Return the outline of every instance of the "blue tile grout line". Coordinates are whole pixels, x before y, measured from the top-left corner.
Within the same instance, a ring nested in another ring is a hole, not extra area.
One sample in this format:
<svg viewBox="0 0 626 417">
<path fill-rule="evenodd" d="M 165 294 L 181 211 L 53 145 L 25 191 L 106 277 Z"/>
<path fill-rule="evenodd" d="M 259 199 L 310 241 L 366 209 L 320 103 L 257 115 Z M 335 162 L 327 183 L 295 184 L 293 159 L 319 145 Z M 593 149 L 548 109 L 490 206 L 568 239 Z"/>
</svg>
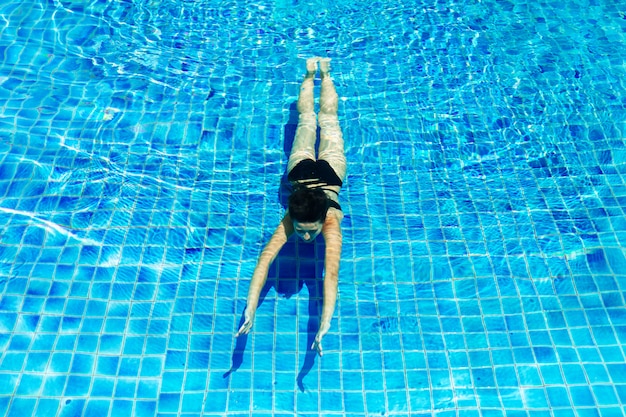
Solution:
<svg viewBox="0 0 626 417">
<path fill-rule="evenodd" d="M 626 156 L 625 15 L 619 4 L 586 0 L 567 2 L 407 2 L 261 3 L 63 1 L 43 3 L 8 0 L 0 5 L 0 416 L 270 416 L 603 417 L 624 416 L 626 401 Z M 236 338 L 257 257 L 285 212 L 284 174 L 298 118 L 296 102 L 306 57 L 330 56 L 349 169 L 340 197 L 344 215 L 338 302 L 321 358 L 309 349 L 317 330 L 323 294 L 324 243 L 288 242 L 272 265 L 250 336 Z"/>
</svg>

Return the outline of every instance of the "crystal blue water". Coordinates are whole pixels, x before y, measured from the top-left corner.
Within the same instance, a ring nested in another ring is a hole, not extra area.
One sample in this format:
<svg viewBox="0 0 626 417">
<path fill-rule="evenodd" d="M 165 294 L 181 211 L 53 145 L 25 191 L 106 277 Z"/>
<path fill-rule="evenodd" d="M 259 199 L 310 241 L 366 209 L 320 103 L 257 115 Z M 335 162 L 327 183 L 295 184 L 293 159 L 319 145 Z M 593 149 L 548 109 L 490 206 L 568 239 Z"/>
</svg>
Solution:
<svg viewBox="0 0 626 417">
<path fill-rule="evenodd" d="M 73 0 L 0 1 L 0 414 L 8 416 L 384 415 L 403 416 L 623 416 L 626 402 L 626 308 L 626 178 L 626 3 L 589 0 L 453 2 L 301 1 Z M 323 244 L 288 243 L 273 266 L 251 336 L 234 340 L 257 256 L 284 212 L 285 191 L 280 186 L 297 120 L 294 105 L 304 70 L 304 57 L 331 56 L 350 171 L 340 197 L 346 215 L 338 303 L 322 359 L 308 349 L 317 329 L 323 270 Z"/>
</svg>

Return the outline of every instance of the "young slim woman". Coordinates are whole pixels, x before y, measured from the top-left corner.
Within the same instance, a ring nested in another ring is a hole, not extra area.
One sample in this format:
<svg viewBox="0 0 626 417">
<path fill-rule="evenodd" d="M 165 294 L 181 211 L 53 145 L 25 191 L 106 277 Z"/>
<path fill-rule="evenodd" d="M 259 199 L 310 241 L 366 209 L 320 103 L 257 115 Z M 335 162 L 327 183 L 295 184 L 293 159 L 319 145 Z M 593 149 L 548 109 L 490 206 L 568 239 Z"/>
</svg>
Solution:
<svg viewBox="0 0 626 417">
<path fill-rule="evenodd" d="M 288 239 L 293 233 L 306 242 L 311 242 L 321 233 L 325 240 L 324 289 L 322 313 L 318 332 L 311 348 L 316 350 L 322 356 L 322 339 L 329 330 L 336 303 L 339 265 L 342 241 L 342 235 L 340 225 L 343 215 L 338 200 L 338 195 L 346 174 L 346 162 L 343 139 L 337 115 L 338 105 L 338 97 L 329 72 L 330 59 L 311 58 L 306 61 L 306 74 L 301 86 L 297 105 L 299 117 L 293 148 L 288 163 L 288 178 L 294 190 L 289 199 L 288 211 L 278 226 L 269 242 L 261 253 L 250 284 L 243 324 L 238 331 L 237 336 L 248 333 L 252 327 L 261 291 L 266 282 L 269 266 Z M 318 124 L 314 110 L 314 78 L 317 71 L 318 62 L 320 67 L 321 86 L 319 120 L 320 140 L 317 158 L 315 152 L 316 133 Z"/>
</svg>

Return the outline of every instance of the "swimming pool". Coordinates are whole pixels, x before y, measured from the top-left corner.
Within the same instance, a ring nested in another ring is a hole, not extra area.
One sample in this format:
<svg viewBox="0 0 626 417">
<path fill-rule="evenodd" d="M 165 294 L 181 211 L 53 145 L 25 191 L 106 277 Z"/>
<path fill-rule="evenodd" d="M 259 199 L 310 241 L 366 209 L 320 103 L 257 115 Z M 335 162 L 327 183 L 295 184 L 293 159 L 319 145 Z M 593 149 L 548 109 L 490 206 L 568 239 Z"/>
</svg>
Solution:
<svg viewBox="0 0 626 417">
<path fill-rule="evenodd" d="M 623 416 L 626 402 L 626 311 L 623 298 L 626 285 L 626 164 L 625 5 L 623 1 L 468 2 L 276 1 L 22 1 L 3 0 L 0 9 L 0 409 L 7 416 L 229 415 L 558 416 Z M 280 187 L 295 126 L 295 101 L 307 56 L 331 56 L 349 167 L 340 199 L 346 215 L 338 303 L 322 359 L 308 349 L 317 329 L 317 309 L 321 300 L 322 244 L 288 244 L 275 263 L 250 336 L 234 340 L 256 258 L 284 212 L 284 190 Z"/>
</svg>

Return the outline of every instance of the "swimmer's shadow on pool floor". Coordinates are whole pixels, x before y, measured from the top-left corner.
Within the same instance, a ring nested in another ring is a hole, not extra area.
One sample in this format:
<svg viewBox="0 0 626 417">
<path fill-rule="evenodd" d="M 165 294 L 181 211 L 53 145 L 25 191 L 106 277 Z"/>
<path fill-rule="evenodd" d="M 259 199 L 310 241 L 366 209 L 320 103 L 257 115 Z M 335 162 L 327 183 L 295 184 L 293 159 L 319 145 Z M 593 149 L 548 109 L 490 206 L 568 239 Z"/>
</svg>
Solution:
<svg viewBox="0 0 626 417">
<path fill-rule="evenodd" d="M 268 271 L 268 279 L 261 293 L 257 310 L 257 315 L 262 311 L 265 298 L 273 287 L 280 298 L 290 298 L 301 291 L 305 286 L 308 293 L 308 314 L 306 355 L 296 381 L 299 389 L 305 392 L 304 379 L 313 367 L 317 353 L 310 348 L 315 339 L 318 329 L 323 300 L 323 263 L 325 246 L 322 238 L 317 239 L 313 244 L 302 242 L 292 238 L 282 249 Z M 238 338 L 232 355 L 231 368 L 223 375 L 225 379 L 239 369 L 243 362 L 248 336 L 244 335 Z M 244 323 L 244 312 L 242 312 L 237 329 Z M 280 350 L 280 346 L 275 346 L 274 349 Z M 256 323 L 251 331 L 254 332 Z"/>
<path fill-rule="evenodd" d="M 268 271 L 268 278 L 260 296 L 257 312 L 262 308 L 263 301 L 272 286 L 281 297 L 288 298 L 298 293 L 306 286 L 309 294 L 308 308 L 307 345 L 305 359 L 297 379 L 297 384 L 301 392 L 305 390 L 303 379 L 313 367 L 317 352 L 310 349 L 317 333 L 323 300 L 323 263 L 325 246 L 322 238 L 318 237 L 314 244 L 301 242 L 292 237 L 282 249 Z M 295 137 L 298 121 L 297 100 L 289 106 L 289 118 L 283 130 L 285 161 L 289 158 Z M 239 337 L 232 355 L 231 369 L 223 375 L 225 379 L 242 365 L 248 336 L 244 335 Z M 288 204 L 288 198 L 292 190 L 287 177 L 286 168 L 278 192 L 278 200 L 286 211 Z M 245 320 L 243 311 L 237 329 L 241 326 Z M 319 145 L 319 129 L 318 127 L 316 145 L 316 150 Z"/>
</svg>

